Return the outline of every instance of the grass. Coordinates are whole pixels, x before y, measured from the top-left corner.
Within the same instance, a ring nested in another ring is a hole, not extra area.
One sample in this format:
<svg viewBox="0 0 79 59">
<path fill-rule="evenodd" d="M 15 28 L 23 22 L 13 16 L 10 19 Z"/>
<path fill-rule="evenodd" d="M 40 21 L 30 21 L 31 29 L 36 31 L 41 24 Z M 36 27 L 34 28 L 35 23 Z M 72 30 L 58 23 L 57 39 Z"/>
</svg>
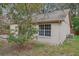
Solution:
<svg viewBox="0 0 79 59">
<path fill-rule="evenodd" d="M 68 56 L 74 56 L 72 55 L 77 56 L 79 56 L 79 36 L 75 36 L 72 40 L 64 42 L 64 44 L 63 45 L 55 46 L 50 45 L 46 44 L 38 43 L 34 42 L 34 44 L 32 44 L 32 49 L 28 50 L 26 49 L 21 51 L 13 50 L 11 49 L 13 48 L 8 47 L 10 48 L 3 48 L 3 50 L 1 46 L 0 51 L 0 55 L 7 55 L 5 56 L 10 55 L 14 56 L 12 55 L 22 56 L 65 56 L 63 55 Z"/>
</svg>

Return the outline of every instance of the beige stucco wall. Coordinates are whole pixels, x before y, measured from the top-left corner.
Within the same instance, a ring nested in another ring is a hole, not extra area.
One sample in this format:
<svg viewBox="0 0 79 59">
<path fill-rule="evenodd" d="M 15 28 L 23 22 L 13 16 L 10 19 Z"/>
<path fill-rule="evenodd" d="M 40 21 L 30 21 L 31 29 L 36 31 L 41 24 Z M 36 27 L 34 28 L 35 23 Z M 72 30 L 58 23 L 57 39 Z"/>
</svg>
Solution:
<svg viewBox="0 0 79 59">
<path fill-rule="evenodd" d="M 66 20 L 61 23 L 51 23 L 51 36 L 39 36 L 37 32 L 37 36 L 36 40 L 41 42 L 50 44 L 55 45 L 62 44 L 66 38 L 66 35 L 70 34 L 70 26 L 69 19 L 68 14 L 65 19 Z M 36 24 L 37 30 L 39 28 L 38 24 L 37 26 Z"/>
<path fill-rule="evenodd" d="M 67 15 L 65 19 L 65 21 L 60 24 L 60 41 L 62 45 L 63 41 L 67 38 L 65 37 L 70 34 L 70 25 L 69 20 L 69 16 Z"/>
<path fill-rule="evenodd" d="M 59 42 L 60 38 L 59 40 L 60 28 L 59 30 L 60 24 L 56 23 L 52 23 L 51 26 L 51 36 L 39 36 L 37 33 L 37 37 L 36 40 L 41 42 L 51 44 L 55 45 L 61 43 Z M 37 28 L 38 30 L 38 25 L 36 26 Z"/>
</svg>

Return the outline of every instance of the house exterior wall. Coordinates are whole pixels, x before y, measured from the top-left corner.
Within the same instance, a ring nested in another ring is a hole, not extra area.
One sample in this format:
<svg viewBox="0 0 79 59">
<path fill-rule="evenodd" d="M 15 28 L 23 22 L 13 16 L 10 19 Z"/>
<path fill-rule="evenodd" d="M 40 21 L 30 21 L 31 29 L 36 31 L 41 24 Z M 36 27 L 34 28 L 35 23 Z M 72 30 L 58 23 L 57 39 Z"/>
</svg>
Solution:
<svg viewBox="0 0 79 59">
<path fill-rule="evenodd" d="M 65 19 L 65 21 L 60 24 L 60 43 L 62 44 L 65 39 L 66 39 L 67 35 L 71 34 L 70 30 L 70 26 L 69 17 L 68 14 Z"/>
<path fill-rule="evenodd" d="M 70 29 L 69 16 L 67 15 L 65 19 L 66 20 L 61 23 L 50 23 L 51 25 L 51 36 L 39 36 L 38 32 L 37 35 L 36 41 L 37 40 L 41 42 L 50 44 L 55 45 L 62 44 L 66 38 L 66 36 L 70 34 Z M 39 29 L 39 25 L 40 24 L 36 25 L 36 28 Z"/>
<path fill-rule="evenodd" d="M 65 19 L 66 26 L 67 28 L 66 27 L 67 31 L 66 29 L 67 34 L 66 32 L 67 36 L 69 34 L 71 34 L 70 28 L 71 30 L 70 26 L 70 22 L 69 15 L 67 15 Z"/>
<path fill-rule="evenodd" d="M 59 40 L 60 36 L 59 38 L 60 31 L 59 27 L 60 29 L 60 24 L 58 23 L 51 23 L 51 36 L 39 36 L 39 34 L 37 34 L 37 36 L 36 40 L 42 42 L 43 43 L 47 43 L 52 45 L 56 45 L 60 43 L 60 38 Z M 38 30 L 39 26 L 39 25 L 36 26 Z"/>
</svg>

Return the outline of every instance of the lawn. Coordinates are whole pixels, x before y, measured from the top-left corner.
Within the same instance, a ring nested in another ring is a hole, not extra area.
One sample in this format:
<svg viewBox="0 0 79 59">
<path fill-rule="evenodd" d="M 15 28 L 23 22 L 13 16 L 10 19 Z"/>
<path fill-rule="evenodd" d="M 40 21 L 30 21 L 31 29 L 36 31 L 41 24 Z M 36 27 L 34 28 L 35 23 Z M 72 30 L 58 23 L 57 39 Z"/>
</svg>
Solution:
<svg viewBox="0 0 79 59">
<path fill-rule="evenodd" d="M 28 48 L 27 50 L 27 48 L 23 50 L 19 51 L 16 49 L 14 49 L 10 47 L 2 47 L 0 43 L 0 45 L 1 49 L 0 47 L 0 55 L 4 55 L 9 56 L 7 55 L 11 56 L 9 55 L 14 56 L 14 55 L 19 56 L 65 56 L 63 55 L 68 56 L 74 56 L 72 55 L 77 56 L 79 55 L 79 36 L 75 36 L 74 38 L 68 41 L 65 41 L 63 45 L 55 46 L 50 45 L 46 44 L 38 43 L 34 42 L 30 42 L 33 44 L 31 44 L 31 48 Z M 26 45 L 27 45 L 27 44 L 26 43 Z M 30 45 L 29 44 L 29 46 L 30 46 Z"/>
</svg>

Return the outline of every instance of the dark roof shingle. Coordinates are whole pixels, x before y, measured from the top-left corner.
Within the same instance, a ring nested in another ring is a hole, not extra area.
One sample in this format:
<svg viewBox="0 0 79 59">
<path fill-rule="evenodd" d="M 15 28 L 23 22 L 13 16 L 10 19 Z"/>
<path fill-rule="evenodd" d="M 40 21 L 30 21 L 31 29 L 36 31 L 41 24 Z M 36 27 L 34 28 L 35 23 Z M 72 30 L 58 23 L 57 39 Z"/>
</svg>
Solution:
<svg viewBox="0 0 79 59">
<path fill-rule="evenodd" d="M 60 21 L 64 20 L 66 16 L 69 12 L 69 9 L 65 9 L 67 10 L 60 10 L 49 13 L 36 15 L 32 16 L 32 22 L 36 23 L 39 22 L 46 22 L 49 21 L 47 22 L 52 21 Z"/>
</svg>

